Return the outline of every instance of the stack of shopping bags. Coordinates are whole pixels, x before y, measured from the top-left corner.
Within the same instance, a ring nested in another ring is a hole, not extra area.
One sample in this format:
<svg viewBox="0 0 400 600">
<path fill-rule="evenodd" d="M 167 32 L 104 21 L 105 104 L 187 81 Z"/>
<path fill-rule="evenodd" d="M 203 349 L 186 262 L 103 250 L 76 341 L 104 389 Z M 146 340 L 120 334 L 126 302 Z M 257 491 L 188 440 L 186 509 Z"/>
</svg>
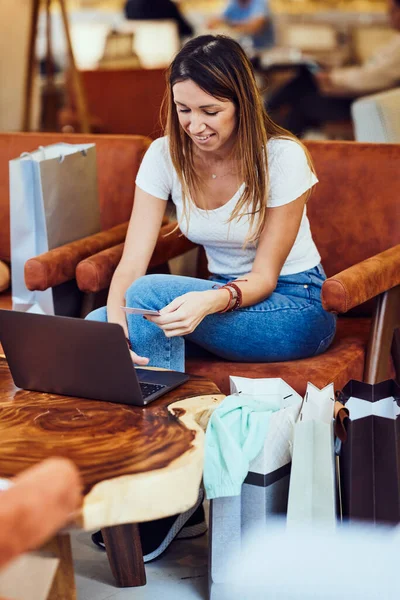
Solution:
<svg viewBox="0 0 400 600">
<path fill-rule="evenodd" d="M 207 428 L 204 484 L 210 503 L 210 599 L 215 600 L 233 599 L 229 564 L 239 564 L 247 532 L 268 528 L 279 516 L 286 521 L 287 527 L 320 525 L 333 531 L 342 519 L 398 522 L 400 515 L 400 468 L 399 435 L 400 389 L 393 380 L 373 386 L 351 380 L 335 398 L 333 383 L 320 390 L 309 383 L 304 400 L 282 379 L 252 379 L 231 377 L 231 393 L 214 413 Z M 268 593 L 268 581 L 264 590 Z"/>
</svg>

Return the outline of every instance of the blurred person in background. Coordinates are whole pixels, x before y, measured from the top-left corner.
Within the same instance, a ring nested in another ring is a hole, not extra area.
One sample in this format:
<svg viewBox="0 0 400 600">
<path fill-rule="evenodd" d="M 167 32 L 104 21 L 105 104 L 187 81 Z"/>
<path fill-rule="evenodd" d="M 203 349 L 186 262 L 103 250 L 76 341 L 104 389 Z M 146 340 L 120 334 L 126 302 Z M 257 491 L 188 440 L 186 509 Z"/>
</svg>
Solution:
<svg viewBox="0 0 400 600">
<path fill-rule="evenodd" d="M 22 553 L 38 548 L 74 518 L 82 503 L 82 484 L 77 467 L 70 460 L 63 458 L 49 458 L 29 468 L 10 480 L 0 479 L 0 569 Z"/>
<path fill-rule="evenodd" d="M 267 102 L 267 108 L 274 120 L 283 127 L 299 136 L 303 135 L 306 130 L 311 127 L 319 126 L 326 121 L 337 121 L 351 118 L 350 107 L 355 97 L 389 89 L 400 84 L 400 0 L 388 0 L 388 9 L 390 22 L 396 33 L 385 45 L 381 47 L 366 61 L 360 65 L 329 69 L 321 68 L 314 73 L 306 67 L 302 67 L 294 78 L 277 91 Z"/>
<path fill-rule="evenodd" d="M 227 5 L 221 16 L 210 19 L 206 25 L 211 29 L 216 29 L 222 26 L 228 26 L 240 35 L 251 38 L 254 49 L 267 48 L 273 46 L 274 42 L 274 35 L 270 11 L 268 4 L 268 0 L 229 0 Z"/>
<path fill-rule="evenodd" d="M 183 16 L 176 3 L 171 0 L 127 0 L 124 9 L 125 15 L 127 19 L 138 20 L 162 20 L 167 19 L 174 20 L 177 24 L 180 38 L 187 37 L 193 35 L 193 28 Z"/>
</svg>

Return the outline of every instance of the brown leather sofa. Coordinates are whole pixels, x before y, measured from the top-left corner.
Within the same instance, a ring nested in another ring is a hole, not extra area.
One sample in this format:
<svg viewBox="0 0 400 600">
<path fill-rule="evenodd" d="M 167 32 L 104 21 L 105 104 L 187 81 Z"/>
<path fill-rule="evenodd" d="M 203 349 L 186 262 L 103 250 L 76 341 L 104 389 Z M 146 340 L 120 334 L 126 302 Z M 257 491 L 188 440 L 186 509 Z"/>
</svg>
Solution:
<svg viewBox="0 0 400 600">
<path fill-rule="evenodd" d="M 398 336 L 392 334 L 400 325 L 400 204 L 397 196 L 400 185 L 400 145 L 361 144 L 353 142 L 307 142 L 320 182 L 309 200 L 308 211 L 314 238 L 322 256 L 322 262 L 329 278 L 323 285 L 323 303 L 326 310 L 339 314 L 337 334 L 331 347 L 322 355 L 301 360 L 276 363 L 237 363 L 223 360 L 209 354 L 187 361 L 187 371 L 209 377 L 225 392 L 229 392 L 229 375 L 253 377 L 281 377 L 300 393 L 304 393 L 308 380 L 320 388 L 332 382 L 338 390 L 352 377 L 371 383 L 385 379 L 388 375 L 389 359 L 392 342 L 396 368 L 400 366 Z M 68 266 L 68 260 L 77 251 L 70 245 L 38 257 L 26 264 L 26 282 L 31 289 L 42 289 L 73 276 L 72 264 Z M 105 250 L 80 262 L 74 259 L 79 288 L 89 294 L 94 294 L 107 288 L 122 251 L 121 245 Z M 180 244 L 176 251 L 185 251 L 189 245 L 178 235 L 160 239 L 154 255 Z M 92 242 L 88 239 L 81 243 L 86 247 Z M 132 143 L 127 137 L 125 141 L 128 147 Z M 121 170 L 114 177 L 123 175 Z"/>
</svg>

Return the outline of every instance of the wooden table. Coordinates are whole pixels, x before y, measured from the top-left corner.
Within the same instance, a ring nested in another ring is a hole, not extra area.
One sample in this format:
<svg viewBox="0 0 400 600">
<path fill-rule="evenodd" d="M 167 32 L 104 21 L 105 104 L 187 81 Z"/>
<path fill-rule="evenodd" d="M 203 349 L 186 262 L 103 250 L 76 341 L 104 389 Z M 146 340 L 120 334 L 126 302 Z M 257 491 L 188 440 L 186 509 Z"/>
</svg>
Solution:
<svg viewBox="0 0 400 600">
<path fill-rule="evenodd" d="M 103 529 L 109 562 L 118 587 L 144 585 L 146 581 L 137 523 L 165 517 L 185 511 L 195 504 L 202 475 L 203 465 L 204 431 L 211 413 L 223 397 L 215 384 L 201 377 L 192 376 L 188 382 L 144 408 L 21 390 L 15 386 L 5 360 L 0 358 L 0 477 L 12 477 L 24 469 L 50 456 L 62 456 L 70 458 L 79 467 L 84 485 L 84 500 L 76 523 L 85 530 Z M 76 596 L 69 536 L 60 534 L 48 545 L 63 561 L 51 598 L 74 600 Z"/>
</svg>

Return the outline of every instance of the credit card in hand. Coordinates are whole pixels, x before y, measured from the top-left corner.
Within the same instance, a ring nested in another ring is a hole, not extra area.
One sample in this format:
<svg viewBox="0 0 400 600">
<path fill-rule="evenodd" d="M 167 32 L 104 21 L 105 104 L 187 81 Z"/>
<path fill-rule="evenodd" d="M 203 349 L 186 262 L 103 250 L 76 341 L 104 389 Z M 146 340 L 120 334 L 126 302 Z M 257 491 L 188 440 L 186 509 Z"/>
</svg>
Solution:
<svg viewBox="0 0 400 600">
<path fill-rule="evenodd" d="M 121 307 L 120 307 L 126 314 L 145 315 L 159 316 L 160 312 L 155 310 L 151 310 L 139 308 Z"/>
</svg>

